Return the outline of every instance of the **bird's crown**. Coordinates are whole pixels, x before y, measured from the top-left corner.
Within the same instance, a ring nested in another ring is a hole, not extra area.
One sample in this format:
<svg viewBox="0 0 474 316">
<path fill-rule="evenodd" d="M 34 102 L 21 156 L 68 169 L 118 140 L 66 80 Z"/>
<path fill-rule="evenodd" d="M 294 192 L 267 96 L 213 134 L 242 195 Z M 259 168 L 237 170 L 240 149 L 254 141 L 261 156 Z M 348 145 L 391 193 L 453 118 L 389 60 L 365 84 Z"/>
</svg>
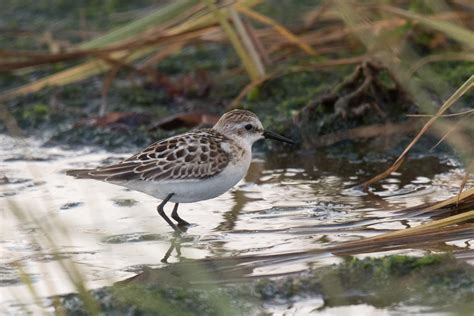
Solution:
<svg viewBox="0 0 474 316">
<path fill-rule="evenodd" d="M 243 138 L 252 143 L 257 140 L 263 138 L 263 132 L 264 130 L 262 124 L 256 115 L 252 112 L 245 110 L 233 110 L 228 112 L 221 116 L 219 120 L 212 129 L 214 129 L 227 136 L 235 137 L 236 136 Z"/>
</svg>

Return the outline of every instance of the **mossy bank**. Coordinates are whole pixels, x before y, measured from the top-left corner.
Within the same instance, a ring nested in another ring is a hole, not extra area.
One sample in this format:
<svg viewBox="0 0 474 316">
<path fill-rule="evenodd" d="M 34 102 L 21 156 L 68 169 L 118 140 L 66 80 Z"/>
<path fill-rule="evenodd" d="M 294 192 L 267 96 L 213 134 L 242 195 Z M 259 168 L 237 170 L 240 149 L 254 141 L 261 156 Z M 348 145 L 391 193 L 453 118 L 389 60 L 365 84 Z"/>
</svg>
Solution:
<svg viewBox="0 0 474 316">
<path fill-rule="evenodd" d="M 160 269 L 145 269 L 143 277 L 137 276 L 113 286 L 92 291 L 91 295 L 96 301 L 98 308 L 105 314 L 126 314 L 143 315 L 152 313 L 159 315 L 237 315 L 265 313 L 265 309 L 272 305 L 290 304 L 296 299 L 318 297 L 322 299 L 321 304 L 313 308 L 321 310 L 331 307 L 359 304 L 366 304 L 395 311 L 402 306 L 416 310 L 434 308 L 438 311 L 453 312 L 466 315 L 474 306 L 474 267 L 447 255 L 429 255 L 422 257 L 394 255 L 380 258 L 347 258 L 340 264 L 314 269 L 296 275 L 273 278 L 261 278 L 257 280 L 243 279 L 232 281 L 230 276 L 224 277 L 220 276 L 218 261 L 212 264 L 207 260 L 177 263 Z M 79 315 L 88 313 L 78 294 L 71 294 L 60 298 L 56 308 L 64 309 L 65 313 Z"/>
</svg>

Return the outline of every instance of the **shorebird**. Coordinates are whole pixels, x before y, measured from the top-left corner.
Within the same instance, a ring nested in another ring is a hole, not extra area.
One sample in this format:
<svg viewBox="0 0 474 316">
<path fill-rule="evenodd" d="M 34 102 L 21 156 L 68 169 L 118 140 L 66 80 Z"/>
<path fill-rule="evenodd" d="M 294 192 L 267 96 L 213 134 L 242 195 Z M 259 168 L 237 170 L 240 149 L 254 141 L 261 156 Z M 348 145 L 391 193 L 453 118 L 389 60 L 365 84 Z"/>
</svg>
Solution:
<svg viewBox="0 0 474 316">
<path fill-rule="evenodd" d="M 292 140 L 264 129 L 261 122 L 255 114 L 246 110 L 233 110 L 224 114 L 212 128 L 192 131 L 155 142 L 142 151 L 119 163 L 92 169 L 81 169 L 69 170 L 65 173 L 77 178 L 98 180 L 122 186 L 133 190 L 142 192 L 162 200 L 156 209 L 163 219 L 177 232 L 190 224 L 178 215 L 178 209 L 179 203 L 190 203 L 214 198 L 224 193 L 238 183 L 247 173 L 252 157 L 252 144 L 258 140 L 265 138 L 273 139 L 292 144 Z M 169 202 L 175 203 L 171 216 L 179 225 L 174 224 L 164 211 L 164 206 Z"/>
</svg>

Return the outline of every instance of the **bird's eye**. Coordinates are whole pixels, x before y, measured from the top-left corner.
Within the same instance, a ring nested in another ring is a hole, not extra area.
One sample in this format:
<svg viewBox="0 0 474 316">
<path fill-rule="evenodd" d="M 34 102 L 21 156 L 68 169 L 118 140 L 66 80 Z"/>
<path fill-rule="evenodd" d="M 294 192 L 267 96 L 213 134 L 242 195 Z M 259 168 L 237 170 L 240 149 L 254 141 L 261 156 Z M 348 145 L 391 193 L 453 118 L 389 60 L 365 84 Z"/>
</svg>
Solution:
<svg viewBox="0 0 474 316">
<path fill-rule="evenodd" d="M 246 126 L 245 124 L 245 129 L 249 131 L 250 130 L 253 128 L 252 124 L 247 124 Z"/>
</svg>

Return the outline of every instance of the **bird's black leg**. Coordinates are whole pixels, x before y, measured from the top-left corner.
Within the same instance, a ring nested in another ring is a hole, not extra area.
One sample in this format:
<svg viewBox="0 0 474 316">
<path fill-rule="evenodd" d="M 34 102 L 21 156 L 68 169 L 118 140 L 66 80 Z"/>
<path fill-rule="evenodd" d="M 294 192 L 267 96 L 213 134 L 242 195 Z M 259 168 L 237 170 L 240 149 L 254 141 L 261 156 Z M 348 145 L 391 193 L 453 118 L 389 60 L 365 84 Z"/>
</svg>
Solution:
<svg viewBox="0 0 474 316">
<path fill-rule="evenodd" d="M 171 217 L 177 221 L 179 226 L 189 226 L 190 224 L 186 221 L 179 217 L 177 210 L 178 210 L 179 203 L 175 203 L 175 205 L 172 212 Z"/>
<path fill-rule="evenodd" d="M 174 194 L 175 193 L 171 193 L 158 205 L 157 210 L 158 212 L 169 225 L 173 228 L 175 232 L 180 232 L 178 228 L 176 226 L 167 216 L 164 211 L 164 207 L 166 204 Z"/>
</svg>

